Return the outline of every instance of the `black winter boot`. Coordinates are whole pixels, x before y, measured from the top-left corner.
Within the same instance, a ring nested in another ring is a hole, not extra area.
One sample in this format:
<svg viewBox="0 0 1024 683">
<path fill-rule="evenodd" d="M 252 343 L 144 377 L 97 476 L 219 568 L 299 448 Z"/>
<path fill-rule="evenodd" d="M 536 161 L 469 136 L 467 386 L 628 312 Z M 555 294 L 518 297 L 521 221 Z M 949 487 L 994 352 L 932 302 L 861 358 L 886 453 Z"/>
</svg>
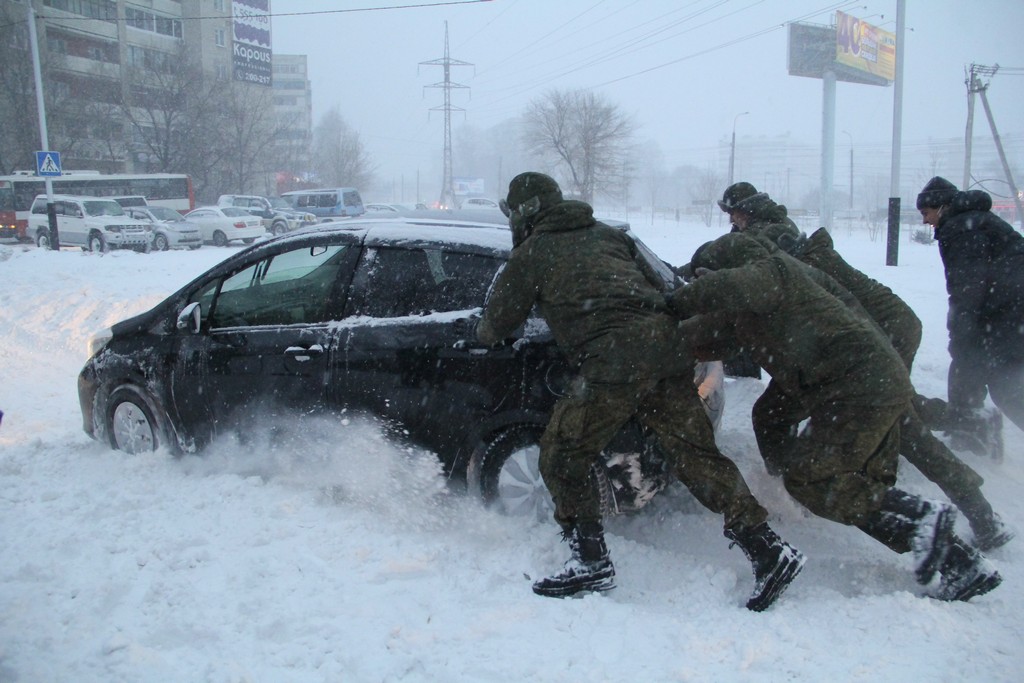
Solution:
<svg viewBox="0 0 1024 683">
<path fill-rule="evenodd" d="M 968 450 L 977 455 L 990 457 L 999 462 L 1003 461 L 1004 451 L 1002 413 L 998 409 L 986 407 L 976 410 L 970 417 L 957 419 L 945 432 L 951 439 L 951 446 L 956 450 Z"/>
<path fill-rule="evenodd" d="M 974 545 L 979 549 L 986 552 L 1002 546 L 1014 538 L 1015 534 L 994 511 L 979 489 L 975 489 L 966 495 L 951 497 L 954 503 L 968 520 L 974 535 Z"/>
<path fill-rule="evenodd" d="M 599 522 L 578 524 L 563 531 L 563 538 L 569 542 L 572 556 L 564 565 L 561 573 L 539 580 L 533 584 L 533 590 L 536 594 L 548 597 L 566 597 L 582 591 L 593 591 L 598 592 L 610 590 L 615 587 L 614 577 L 615 573 L 603 535 L 603 525 Z"/>
<path fill-rule="evenodd" d="M 940 585 L 932 597 L 946 601 L 966 601 L 975 596 L 984 594 L 994 589 L 1001 583 L 1002 579 L 998 572 L 978 550 L 954 535 L 946 556 L 940 569 L 941 576 Z"/>
<path fill-rule="evenodd" d="M 922 585 L 929 583 L 942 564 L 953 538 L 953 530 L 956 519 L 956 508 L 944 502 L 926 499 L 892 488 L 887 491 L 883 499 L 881 508 L 866 522 L 858 527 L 896 552 L 913 552 L 915 579 Z"/>
<path fill-rule="evenodd" d="M 755 527 L 745 527 L 725 530 L 725 536 L 739 546 L 751 563 L 755 578 L 755 587 L 745 606 L 750 610 L 760 612 L 771 606 L 781 595 L 801 571 L 806 559 L 803 554 L 782 540 L 765 522 Z"/>
</svg>

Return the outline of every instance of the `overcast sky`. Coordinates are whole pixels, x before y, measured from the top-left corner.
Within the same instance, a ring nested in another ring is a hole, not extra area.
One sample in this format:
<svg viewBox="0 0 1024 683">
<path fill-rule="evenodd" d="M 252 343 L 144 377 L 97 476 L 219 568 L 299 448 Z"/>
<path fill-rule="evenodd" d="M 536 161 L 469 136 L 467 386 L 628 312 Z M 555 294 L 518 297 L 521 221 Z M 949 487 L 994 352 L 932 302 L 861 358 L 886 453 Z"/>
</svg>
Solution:
<svg viewBox="0 0 1024 683">
<path fill-rule="evenodd" d="M 447 20 L 451 58 L 473 65 L 452 67 L 451 81 L 468 87 L 452 92 L 452 104 L 466 111 L 453 114 L 453 130 L 466 124 L 486 129 L 521 112 L 528 101 L 553 88 L 588 88 L 599 92 L 635 118 L 639 139 L 657 141 L 669 166 L 707 163 L 735 124 L 738 137 L 790 135 L 794 141 L 818 145 L 821 138 L 822 81 L 787 75 L 788 22 L 831 23 L 838 9 L 895 33 L 896 0 L 827 3 L 823 0 L 563 0 L 419 1 L 440 6 L 329 13 L 325 11 L 415 4 L 417 0 L 273 0 L 273 51 L 308 55 L 315 123 L 328 108 L 338 105 L 345 120 L 359 132 L 381 177 L 410 177 L 439 168 L 443 139 L 443 112 L 443 89 L 426 87 L 444 81 L 443 68 L 419 64 L 444 57 L 444 33 Z M 966 119 L 965 67 L 972 63 L 1024 68 L 1024 3 L 1019 0 L 906 0 L 904 146 L 925 144 L 929 138 L 962 138 Z M 839 83 L 837 87 L 836 154 L 854 146 L 888 168 L 893 116 L 893 88 Z M 1024 106 L 1024 77 L 1001 72 L 992 79 L 988 95 L 1004 142 L 1021 141 Z M 974 135 L 989 135 L 979 102 Z M 955 180 L 961 168 L 948 172 Z"/>
</svg>

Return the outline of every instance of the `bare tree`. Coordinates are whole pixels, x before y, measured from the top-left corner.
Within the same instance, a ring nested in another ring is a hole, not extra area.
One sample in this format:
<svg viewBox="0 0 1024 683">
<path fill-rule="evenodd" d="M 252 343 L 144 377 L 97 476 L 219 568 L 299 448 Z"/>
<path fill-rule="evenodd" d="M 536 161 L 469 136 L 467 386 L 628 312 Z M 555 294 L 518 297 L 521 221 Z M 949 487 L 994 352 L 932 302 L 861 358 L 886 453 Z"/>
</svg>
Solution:
<svg viewBox="0 0 1024 683">
<path fill-rule="evenodd" d="M 716 172 L 709 166 L 697 175 L 690 189 L 690 195 L 701 219 L 705 226 L 710 226 L 714 215 L 718 208 L 716 202 L 719 192 L 725 181 L 721 175 Z"/>
<path fill-rule="evenodd" d="M 222 177 L 224 189 L 248 194 L 257 183 L 257 176 L 271 172 L 270 153 L 284 125 L 273 113 L 272 89 L 245 84 L 235 83 L 223 90 L 221 106 L 222 125 L 220 129 L 221 137 L 223 166 Z M 264 183 L 260 183 L 260 192 L 264 191 Z"/>
<path fill-rule="evenodd" d="M 121 115 L 128 124 L 129 148 L 136 160 L 146 165 L 148 170 L 158 172 L 188 172 L 200 178 L 208 177 L 213 169 L 219 165 L 223 152 L 223 145 L 218 144 L 219 126 L 224 120 L 220 113 L 224 97 L 220 84 L 209 82 L 199 66 L 182 51 L 176 58 L 142 66 L 124 67 L 126 86 Z"/>
<path fill-rule="evenodd" d="M 343 119 L 338 107 L 334 107 L 325 113 L 315 128 L 313 133 L 314 145 L 313 166 L 320 184 L 326 186 L 348 186 L 360 188 L 370 186 L 373 178 L 373 169 L 368 155 L 357 132 L 353 131 Z"/>
<path fill-rule="evenodd" d="M 585 201 L 591 202 L 598 191 L 618 195 L 625 180 L 625 171 L 628 167 L 628 143 L 634 128 L 632 121 L 613 104 L 595 93 L 584 90 L 552 90 L 529 104 L 525 116 L 524 143 L 536 156 L 554 161 L 570 178 L 570 191 L 578 194 Z"/>
</svg>

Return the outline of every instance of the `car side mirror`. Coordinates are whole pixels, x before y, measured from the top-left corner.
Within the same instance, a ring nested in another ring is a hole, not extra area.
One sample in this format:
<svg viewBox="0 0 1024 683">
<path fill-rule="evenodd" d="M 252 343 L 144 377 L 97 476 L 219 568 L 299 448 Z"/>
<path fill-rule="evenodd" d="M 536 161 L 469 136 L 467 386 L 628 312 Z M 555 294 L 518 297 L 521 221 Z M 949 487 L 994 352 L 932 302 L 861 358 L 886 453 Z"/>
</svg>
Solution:
<svg viewBox="0 0 1024 683">
<path fill-rule="evenodd" d="M 191 334 L 199 334 L 201 327 L 201 304 L 198 302 L 194 302 L 187 305 L 179 314 L 177 318 L 176 325 L 177 329 L 186 330 Z"/>
</svg>

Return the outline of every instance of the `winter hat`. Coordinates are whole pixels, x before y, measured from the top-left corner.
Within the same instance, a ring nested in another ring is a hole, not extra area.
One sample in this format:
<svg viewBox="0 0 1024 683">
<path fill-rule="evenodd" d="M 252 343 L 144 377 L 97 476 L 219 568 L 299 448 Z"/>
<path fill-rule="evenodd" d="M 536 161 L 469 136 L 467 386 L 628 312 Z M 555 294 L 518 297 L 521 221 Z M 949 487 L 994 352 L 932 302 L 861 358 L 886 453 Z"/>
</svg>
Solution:
<svg viewBox="0 0 1024 683">
<path fill-rule="evenodd" d="M 731 185 L 725 190 L 722 200 L 718 200 L 718 204 L 722 211 L 727 213 L 734 209 L 739 202 L 757 193 L 756 189 L 751 183 L 742 181 Z"/>
<path fill-rule="evenodd" d="M 750 216 L 757 216 L 761 218 L 766 218 L 765 213 L 777 206 L 767 193 L 762 192 L 758 192 L 748 196 L 735 204 L 732 208 L 733 211 L 739 211 Z"/>
<path fill-rule="evenodd" d="M 937 208 L 951 203 L 958 190 L 956 186 L 944 178 L 937 176 L 929 180 L 917 197 L 916 206 L 918 210 L 926 208 Z"/>
<path fill-rule="evenodd" d="M 517 212 L 525 216 L 531 215 L 563 201 L 563 197 L 560 187 L 554 179 L 542 173 L 534 172 L 524 172 L 514 177 L 510 182 L 506 203 L 509 210 Z"/>
<path fill-rule="evenodd" d="M 770 256 L 770 251 L 766 245 L 756 238 L 740 233 L 728 233 L 713 241 L 702 245 L 696 250 L 690 264 L 694 271 L 699 268 L 704 268 L 711 271 L 727 268 L 739 267 Z"/>
</svg>

